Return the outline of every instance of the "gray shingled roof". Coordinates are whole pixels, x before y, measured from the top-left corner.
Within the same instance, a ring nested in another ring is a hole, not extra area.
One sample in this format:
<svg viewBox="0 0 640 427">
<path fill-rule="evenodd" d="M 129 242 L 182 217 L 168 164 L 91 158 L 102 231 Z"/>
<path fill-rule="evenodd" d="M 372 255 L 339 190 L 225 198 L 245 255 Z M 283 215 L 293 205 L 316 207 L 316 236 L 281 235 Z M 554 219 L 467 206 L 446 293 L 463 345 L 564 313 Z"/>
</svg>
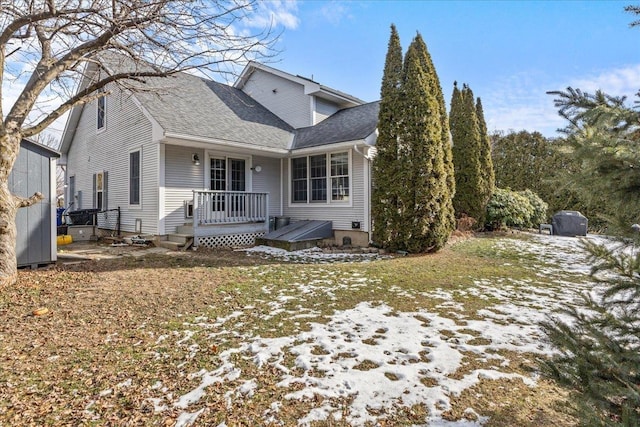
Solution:
<svg viewBox="0 0 640 427">
<path fill-rule="evenodd" d="M 297 149 L 324 145 L 348 141 L 353 141 L 366 138 L 374 132 L 377 126 L 379 107 L 379 102 L 374 102 L 363 105 L 344 109 L 337 112 L 323 121 L 313 126 L 297 129 L 292 149 Z"/>
<path fill-rule="evenodd" d="M 162 88 L 157 92 L 140 92 L 135 95 L 166 132 L 206 138 L 212 138 L 249 144 L 268 148 L 287 149 L 294 130 L 282 120 L 263 106 L 240 90 L 227 85 L 204 79 L 184 73 L 180 73 L 170 77 L 147 79 L 147 86 Z"/>
<path fill-rule="evenodd" d="M 294 138 L 293 148 L 305 148 L 367 138 L 376 129 L 379 106 L 379 101 L 341 110 L 314 126 L 298 129 L 294 129 L 265 107 L 238 88 L 198 77 L 187 73 L 179 73 L 168 77 L 146 78 L 142 81 L 127 81 L 127 85 L 134 89 L 136 97 L 166 133 L 248 144 L 263 148 L 286 150 Z M 152 66 L 134 62 L 128 58 L 106 52 L 101 55 L 101 62 L 114 73 L 126 69 L 139 69 Z"/>
</svg>

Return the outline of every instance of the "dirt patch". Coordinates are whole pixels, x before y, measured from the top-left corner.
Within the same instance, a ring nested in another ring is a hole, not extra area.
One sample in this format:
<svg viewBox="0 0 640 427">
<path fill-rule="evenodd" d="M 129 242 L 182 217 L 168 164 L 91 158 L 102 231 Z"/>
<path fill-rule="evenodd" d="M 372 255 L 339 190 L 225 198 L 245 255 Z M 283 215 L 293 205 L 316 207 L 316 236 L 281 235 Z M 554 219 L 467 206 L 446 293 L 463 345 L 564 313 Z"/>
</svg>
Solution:
<svg viewBox="0 0 640 427">
<path fill-rule="evenodd" d="M 166 419 L 154 414 L 152 405 L 139 399 L 149 394 L 138 389 L 158 381 L 167 383 L 178 389 L 189 383 L 172 364 L 173 350 L 158 343 L 159 338 L 180 326 L 176 319 L 199 315 L 212 306 L 223 305 L 232 308 L 236 301 L 217 291 L 219 284 L 243 281 L 241 274 L 231 266 L 254 266 L 270 261 L 257 259 L 229 250 L 166 253 L 137 247 L 107 247 L 92 245 L 77 245 L 62 252 L 58 264 L 39 270 L 19 270 L 17 285 L 0 291 L 0 365 L 0 425 L 72 425 L 89 422 L 93 419 L 114 420 L 118 423 L 146 424 Z M 155 348 L 165 354 L 161 358 L 142 352 L 143 348 Z M 36 316 L 32 313 L 39 308 L 47 308 L 47 314 Z M 135 372 L 135 377 L 125 376 L 124 372 Z"/>
</svg>

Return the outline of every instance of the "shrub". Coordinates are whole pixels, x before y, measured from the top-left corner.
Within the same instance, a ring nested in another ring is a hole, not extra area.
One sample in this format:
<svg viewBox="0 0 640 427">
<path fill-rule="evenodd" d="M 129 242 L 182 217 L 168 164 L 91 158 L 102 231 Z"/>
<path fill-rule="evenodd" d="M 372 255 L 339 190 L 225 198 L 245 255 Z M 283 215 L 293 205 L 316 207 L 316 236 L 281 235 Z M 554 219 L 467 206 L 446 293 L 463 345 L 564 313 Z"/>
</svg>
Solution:
<svg viewBox="0 0 640 427">
<path fill-rule="evenodd" d="M 541 223 L 547 222 L 547 216 L 548 204 L 541 199 L 538 195 L 531 190 L 527 189 L 519 193 L 526 197 L 532 207 L 531 217 L 529 221 L 528 227 L 537 227 Z"/>
<path fill-rule="evenodd" d="M 487 219 L 486 224 L 489 229 L 499 229 L 507 227 L 527 228 L 536 226 L 546 220 L 547 205 L 536 194 L 529 190 L 521 192 L 516 192 L 509 189 L 504 189 L 496 188 L 487 206 Z"/>
</svg>

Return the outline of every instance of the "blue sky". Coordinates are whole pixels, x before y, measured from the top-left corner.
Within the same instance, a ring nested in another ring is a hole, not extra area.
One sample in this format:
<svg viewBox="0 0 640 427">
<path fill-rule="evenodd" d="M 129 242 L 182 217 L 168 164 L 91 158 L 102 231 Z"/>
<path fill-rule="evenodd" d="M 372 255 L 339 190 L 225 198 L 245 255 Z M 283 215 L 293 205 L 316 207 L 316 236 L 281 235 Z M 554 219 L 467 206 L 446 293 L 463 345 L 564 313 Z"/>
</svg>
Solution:
<svg viewBox="0 0 640 427">
<path fill-rule="evenodd" d="M 281 34 L 277 42 L 278 55 L 269 64 L 290 73 L 304 76 L 367 101 L 378 100 L 391 23 L 396 24 L 404 50 L 418 31 L 422 34 L 437 70 L 448 107 L 454 81 L 469 84 L 475 95 L 481 97 L 489 130 L 537 130 L 550 137 L 557 136 L 556 130 L 565 125 L 553 105 L 553 97 L 545 93 L 550 90 L 562 90 L 569 86 L 592 92 L 600 88 L 610 94 L 633 96 L 640 88 L 640 27 L 630 28 L 628 24 L 637 18 L 623 10 L 627 4 L 640 4 L 640 0 L 568 1 L 381 1 L 261 0 L 244 25 L 234 30 L 253 33 L 272 23 Z M 3 104 L 7 109 L 21 89 L 20 84 L 3 81 Z M 64 116 L 47 131 L 58 136 L 64 127 Z"/>
<path fill-rule="evenodd" d="M 314 78 L 318 82 L 369 101 L 378 100 L 391 23 L 396 24 L 404 50 L 417 32 L 421 33 L 429 49 L 440 79 L 448 107 L 454 80 L 469 84 L 475 95 L 482 98 L 489 130 L 537 130 L 548 136 L 556 136 L 555 130 L 565 125 L 553 105 L 553 97 L 544 92 L 573 86 L 590 92 L 600 88 L 611 94 L 633 96 L 640 88 L 640 28 L 630 28 L 628 24 L 636 18 L 623 10 L 625 5 L 636 4 L 632 1 L 314 1 L 267 2 L 277 23 L 285 27 L 277 46 L 281 51 L 272 65 L 288 72 Z"/>
</svg>

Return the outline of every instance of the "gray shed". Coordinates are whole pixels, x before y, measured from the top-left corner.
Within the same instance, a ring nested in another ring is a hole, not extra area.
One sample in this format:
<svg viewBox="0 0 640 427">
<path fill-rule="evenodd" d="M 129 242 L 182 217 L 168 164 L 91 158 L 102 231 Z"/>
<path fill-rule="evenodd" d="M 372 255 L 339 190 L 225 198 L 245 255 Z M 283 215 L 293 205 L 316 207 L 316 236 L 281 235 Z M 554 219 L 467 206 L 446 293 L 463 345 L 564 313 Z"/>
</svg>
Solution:
<svg viewBox="0 0 640 427">
<path fill-rule="evenodd" d="M 556 235 L 573 237 L 578 236 L 587 236 L 588 221 L 586 217 L 577 211 L 570 211 L 562 210 L 553 215 L 552 220 L 552 226 L 553 234 Z"/>
<path fill-rule="evenodd" d="M 56 159 L 61 155 L 50 148 L 23 138 L 15 164 L 9 176 L 9 189 L 15 194 L 22 197 L 29 197 L 39 191 L 44 195 L 44 199 L 38 203 L 26 208 L 20 208 L 17 213 L 16 221 L 17 231 L 17 243 L 16 250 L 18 267 L 35 266 L 56 262 L 57 239 L 56 214 Z"/>
</svg>

